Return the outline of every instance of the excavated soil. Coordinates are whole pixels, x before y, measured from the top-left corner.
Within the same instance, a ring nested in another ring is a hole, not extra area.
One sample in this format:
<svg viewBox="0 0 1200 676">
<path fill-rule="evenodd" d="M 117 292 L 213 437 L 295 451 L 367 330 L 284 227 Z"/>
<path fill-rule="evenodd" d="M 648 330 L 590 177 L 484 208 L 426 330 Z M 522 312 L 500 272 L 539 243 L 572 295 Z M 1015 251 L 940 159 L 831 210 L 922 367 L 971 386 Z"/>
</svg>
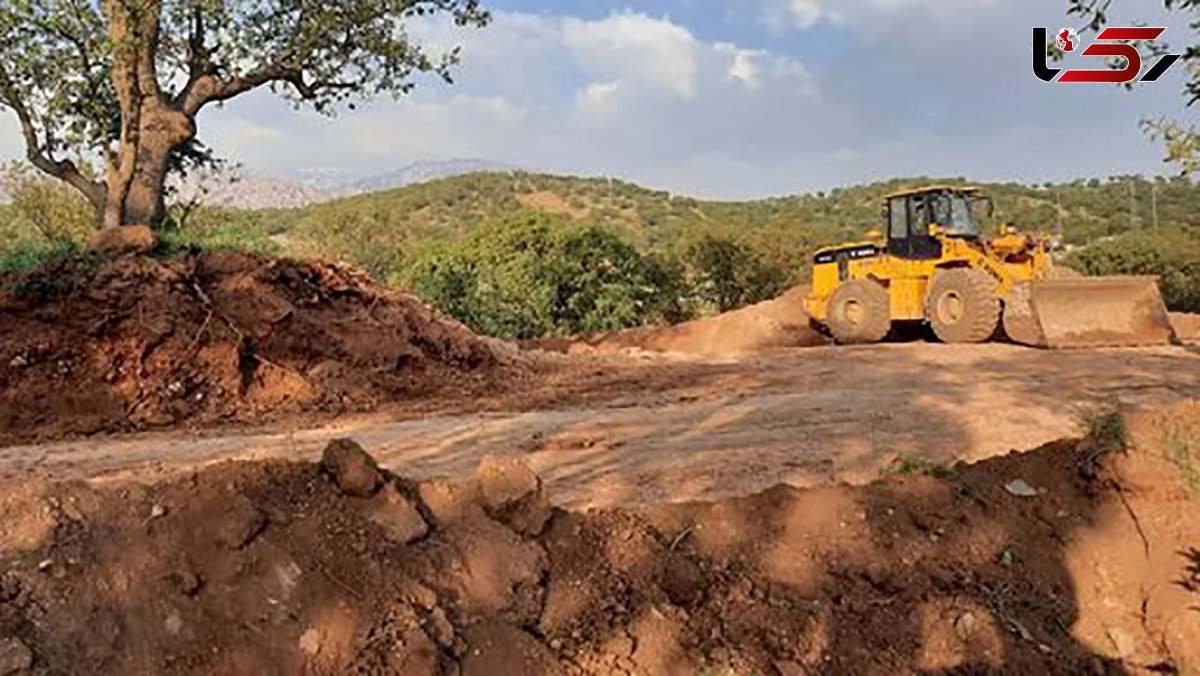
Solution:
<svg viewBox="0 0 1200 676">
<path fill-rule="evenodd" d="M 589 341 L 579 341 L 568 339 L 550 339 L 526 341 L 524 347 L 563 352 L 596 350 L 607 352 L 631 348 L 661 352 L 686 354 L 706 358 L 734 358 L 786 348 L 822 346 L 830 344 L 831 340 L 811 326 L 803 302 L 811 287 L 802 285 L 790 289 L 778 298 L 722 314 L 672 326 L 632 329 Z M 1170 313 L 1170 322 L 1178 340 L 1187 343 L 1200 342 L 1200 314 Z M 918 327 L 907 327 L 899 330 L 893 339 L 910 340 L 925 335 Z M 1095 344 L 1104 344 L 1103 336 L 1093 336 Z M 1113 344 L 1122 344 L 1122 339 L 1109 337 Z"/>
<path fill-rule="evenodd" d="M 0 445 L 74 435 L 235 422 L 260 422 L 288 415 L 372 410 L 383 402 L 406 401 L 439 392 L 468 394 L 490 388 L 515 371 L 511 347 L 478 337 L 415 298 L 384 291 L 348 268 L 320 263 L 296 263 L 232 253 L 210 253 L 165 260 L 133 256 L 103 263 L 74 259 L 0 281 Z"/>
<path fill-rule="evenodd" d="M 1043 674 L 1195 673 L 1200 667 L 1200 516 L 1195 454 L 1200 448 L 1200 404 L 1099 419 L 1092 436 L 950 469 L 900 457 L 889 477 L 869 486 L 801 490 L 782 485 L 754 496 L 721 501 L 575 513 L 551 508 L 539 480 L 518 462 L 487 459 L 468 480 L 412 482 L 380 471 L 353 443 L 333 442 L 321 463 L 230 463 L 160 484 L 11 483 L 0 489 L 0 673 L 226 674 L 313 673 L 410 674 L 775 674 L 988 673 Z"/>
<path fill-rule="evenodd" d="M 775 299 L 718 315 L 667 327 L 652 327 L 625 331 L 591 342 L 591 346 L 602 351 L 636 348 L 655 351 L 683 353 L 705 357 L 734 357 L 781 348 L 806 347 L 828 344 L 829 340 L 811 327 L 803 302 L 809 291 L 809 286 L 796 286 Z"/>
<path fill-rule="evenodd" d="M 1180 340 L 1186 343 L 1191 343 L 1200 342 L 1200 314 L 1176 313 L 1170 313 L 1170 320 L 1173 328 Z"/>
</svg>

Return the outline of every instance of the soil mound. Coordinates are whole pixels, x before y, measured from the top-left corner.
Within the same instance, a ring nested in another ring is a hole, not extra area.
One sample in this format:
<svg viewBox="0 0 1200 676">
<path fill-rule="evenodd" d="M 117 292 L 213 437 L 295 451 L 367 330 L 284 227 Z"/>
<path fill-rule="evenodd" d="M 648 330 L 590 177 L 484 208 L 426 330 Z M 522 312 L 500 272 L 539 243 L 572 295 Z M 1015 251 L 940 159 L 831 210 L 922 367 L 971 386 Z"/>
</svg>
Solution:
<svg viewBox="0 0 1200 676">
<path fill-rule="evenodd" d="M 1200 342 L 1200 314 L 1174 313 L 1170 313 L 1170 322 L 1177 336 L 1181 341 L 1188 342 Z"/>
<path fill-rule="evenodd" d="M 164 260 L 135 256 L 102 263 L 87 259 L 63 262 L 0 281 L 0 444 L 105 431 L 128 431 L 169 425 L 261 421 L 295 413 L 363 411 L 388 401 L 420 396 L 439 389 L 479 387 L 492 380 L 510 360 L 500 343 L 480 338 L 413 297 L 391 293 L 345 267 L 320 263 L 298 263 L 234 253 L 209 253 Z"/>
<path fill-rule="evenodd" d="M 1126 673 L 1132 669 L 1184 674 L 1200 665 L 1200 522 L 1193 466 L 1180 459 L 1200 442 L 1200 405 L 1099 422 L 1095 435 L 969 466 L 937 468 L 903 456 L 890 477 L 869 487 L 801 490 L 780 486 L 759 495 L 716 503 L 574 513 L 549 508 L 538 477 L 511 461 L 487 460 L 469 480 L 413 483 L 381 471 L 352 441 L 334 442 L 322 464 L 229 464 L 159 485 L 24 484 L 0 489 L 0 665 L 9 673 L 169 673 L 527 674 L 864 673 Z"/>
<path fill-rule="evenodd" d="M 666 352 L 677 352 L 709 357 L 732 357 L 776 348 L 803 347 L 827 344 L 829 340 L 812 328 L 802 302 L 809 292 L 809 286 L 797 286 L 775 299 L 711 317 L 671 326 L 630 330 L 608 337 L 595 344 L 598 350 L 636 348 Z"/>
</svg>

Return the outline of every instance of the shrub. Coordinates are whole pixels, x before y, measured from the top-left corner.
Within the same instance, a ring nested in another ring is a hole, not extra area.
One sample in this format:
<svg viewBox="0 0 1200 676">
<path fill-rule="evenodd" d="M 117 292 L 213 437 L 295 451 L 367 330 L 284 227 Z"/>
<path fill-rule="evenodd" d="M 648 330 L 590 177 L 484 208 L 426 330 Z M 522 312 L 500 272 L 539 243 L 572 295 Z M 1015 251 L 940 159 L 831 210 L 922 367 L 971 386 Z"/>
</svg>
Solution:
<svg viewBox="0 0 1200 676">
<path fill-rule="evenodd" d="M 563 217 L 527 210 L 493 222 L 485 223 L 460 240 L 430 245 L 418 253 L 401 280 L 413 287 L 417 294 L 482 333 L 499 337 L 522 338 L 608 331 L 657 321 L 678 319 L 679 281 L 670 266 L 644 255 L 611 230 L 577 223 Z"/>
<path fill-rule="evenodd" d="M 78 244 L 70 240 L 58 240 L 50 242 L 40 242 L 0 251 L 0 273 L 9 273 L 27 270 L 46 263 L 55 262 L 82 255 L 83 248 Z"/>
<path fill-rule="evenodd" d="M 770 265 L 746 245 L 728 237 L 707 233 L 698 237 L 685 247 L 681 257 L 686 272 L 690 295 L 718 312 L 724 312 L 775 297 L 784 287 L 788 279 L 786 270 Z"/>
<path fill-rule="evenodd" d="M 96 215 L 90 204 L 72 188 L 60 182 L 41 176 L 25 163 L 11 162 L 0 169 L 0 189 L 10 197 L 12 203 L 0 206 L 0 270 L 11 271 L 32 267 L 42 262 L 63 257 L 79 250 L 96 228 Z"/>
<path fill-rule="evenodd" d="M 1067 261 L 1070 266 L 1087 275 L 1155 275 L 1159 277 L 1164 300 L 1170 309 L 1183 312 L 1200 312 L 1200 239 L 1183 231 L 1137 231 L 1100 241 L 1071 253 Z"/>
<path fill-rule="evenodd" d="M 98 226 L 97 214 L 91 204 L 73 188 L 60 181 L 44 176 L 25 162 L 9 162 L 0 169 L 0 188 L 11 197 L 9 228 L 26 229 L 26 234 L 38 236 L 45 242 L 67 240 L 79 243 L 85 242 Z"/>
</svg>

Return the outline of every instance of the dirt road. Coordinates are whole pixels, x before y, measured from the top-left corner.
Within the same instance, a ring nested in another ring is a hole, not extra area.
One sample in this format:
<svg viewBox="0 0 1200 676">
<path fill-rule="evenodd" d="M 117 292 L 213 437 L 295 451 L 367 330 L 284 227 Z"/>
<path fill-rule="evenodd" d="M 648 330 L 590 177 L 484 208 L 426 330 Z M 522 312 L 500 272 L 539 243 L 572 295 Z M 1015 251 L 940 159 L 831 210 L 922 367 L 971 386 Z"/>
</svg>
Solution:
<svg viewBox="0 0 1200 676">
<path fill-rule="evenodd" d="M 1005 345 L 952 346 L 913 343 L 851 348 L 798 349 L 724 363 L 647 355 L 599 357 L 586 365 L 606 374 L 602 382 L 586 381 L 569 398 L 551 390 L 498 405 L 486 413 L 434 412 L 417 419 L 358 418 L 319 428 L 232 435 L 142 435 L 0 449 L 0 475 L 46 475 L 59 478 L 155 476 L 233 458 L 315 458 L 329 438 L 353 436 L 390 469 L 414 477 L 467 474 L 485 454 L 519 456 L 546 479 L 555 502 L 572 508 L 751 494 L 783 481 L 798 486 L 872 480 L 896 454 L 909 451 L 939 462 L 972 461 L 1074 435 L 1087 411 L 1115 403 L 1137 407 L 1200 397 L 1200 355 L 1193 349 L 1173 347 L 1131 350 L 1039 351 Z"/>
</svg>

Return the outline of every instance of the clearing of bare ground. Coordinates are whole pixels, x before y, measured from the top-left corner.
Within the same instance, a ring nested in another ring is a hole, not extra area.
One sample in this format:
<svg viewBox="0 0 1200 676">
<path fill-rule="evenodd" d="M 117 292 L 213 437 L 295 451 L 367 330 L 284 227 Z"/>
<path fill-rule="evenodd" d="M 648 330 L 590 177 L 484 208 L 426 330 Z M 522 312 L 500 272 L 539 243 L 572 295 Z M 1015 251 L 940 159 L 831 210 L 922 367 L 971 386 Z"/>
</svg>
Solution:
<svg viewBox="0 0 1200 676">
<path fill-rule="evenodd" d="M 518 461 L 486 458 L 468 479 L 413 481 L 383 471 L 353 442 L 332 442 L 320 463 L 227 463 L 154 485 L 11 482 L 0 488 L 0 674 L 318 673 L 503 675 L 540 674 L 1070 673 L 1195 673 L 1200 667 L 1200 518 L 1196 453 L 1200 453 L 1200 404 L 1186 403 L 1145 412 L 1096 417 L 1092 435 L 969 465 L 940 467 L 902 456 L 889 476 L 869 486 L 798 489 L 781 485 L 749 498 L 572 513 L 550 506 L 541 481 Z"/>
<path fill-rule="evenodd" d="M 499 342 L 482 339 L 415 298 L 390 292 L 345 267 L 314 262 L 298 263 L 234 253 L 206 253 L 162 260 L 136 256 L 107 261 L 73 259 L 2 279 L 0 295 L 0 444 L 73 435 L 234 422 L 259 422 L 297 413 L 343 413 L 447 391 L 464 395 L 483 390 L 514 371 L 514 350 Z"/>
</svg>

